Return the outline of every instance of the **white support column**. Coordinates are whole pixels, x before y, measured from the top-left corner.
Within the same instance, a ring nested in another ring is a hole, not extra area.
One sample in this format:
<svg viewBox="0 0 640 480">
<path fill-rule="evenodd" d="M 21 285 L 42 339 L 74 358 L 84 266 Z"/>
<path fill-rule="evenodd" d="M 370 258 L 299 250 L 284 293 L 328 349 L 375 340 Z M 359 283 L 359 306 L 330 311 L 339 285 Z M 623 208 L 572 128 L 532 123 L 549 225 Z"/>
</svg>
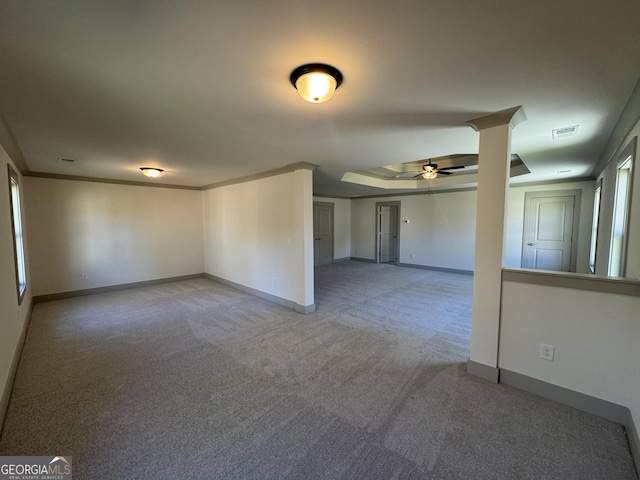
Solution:
<svg viewBox="0 0 640 480">
<path fill-rule="evenodd" d="M 511 130 L 525 118 L 523 108 L 519 106 L 467 122 L 480 133 L 478 168 L 478 183 L 472 316 L 471 353 L 467 367 L 468 373 L 496 382 L 498 381 L 498 348 L 500 324 L 500 312 L 502 284 L 501 277 L 503 263 L 505 220 L 511 151 L 510 152 Z"/>
<path fill-rule="evenodd" d="M 301 222 L 300 226 L 302 230 L 300 234 L 302 245 L 296 264 L 299 271 L 297 275 L 297 283 L 296 302 L 299 307 L 295 310 L 305 314 L 315 311 L 314 294 L 314 253 L 313 230 L 313 170 L 316 165 L 302 164 L 302 168 L 295 171 L 297 189 L 295 201 Z"/>
</svg>

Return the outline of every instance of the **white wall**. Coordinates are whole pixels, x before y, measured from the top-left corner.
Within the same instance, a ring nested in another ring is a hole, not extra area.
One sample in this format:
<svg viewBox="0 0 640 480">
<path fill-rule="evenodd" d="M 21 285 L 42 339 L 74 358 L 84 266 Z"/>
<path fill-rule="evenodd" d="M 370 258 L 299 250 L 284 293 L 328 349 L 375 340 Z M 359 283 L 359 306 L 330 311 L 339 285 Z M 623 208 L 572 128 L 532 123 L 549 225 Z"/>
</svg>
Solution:
<svg viewBox="0 0 640 480">
<path fill-rule="evenodd" d="M 34 296 L 203 273 L 202 192 L 191 190 L 123 185 L 29 177 L 25 177 L 25 193 Z M 87 279 L 82 278 L 83 273 L 87 274 Z"/>
<path fill-rule="evenodd" d="M 357 199 L 353 198 L 351 202 L 351 257 L 374 260 L 375 256 L 375 199 Z"/>
<path fill-rule="evenodd" d="M 237 184 L 205 190 L 204 198 L 205 272 L 215 276 L 306 307 L 313 304 L 313 227 L 312 174 L 310 170 L 302 169 L 292 172 Z"/>
<path fill-rule="evenodd" d="M 577 262 L 575 271 L 579 273 L 589 273 L 589 252 L 595 181 L 584 181 L 582 182 L 570 182 L 544 185 L 526 186 L 511 185 L 508 191 L 507 221 L 505 248 L 505 258 L 504 267 L 517 268 L 521 267 L 525 200 L 525 192 L 548 192 L 556 190 L 582 190 L 579 218 L 579 233 L 577 241 Z"/>
<path fill-rule="evenodd" d="M 375 260 L 375 202 L 392 201 L 401 201 L 400 263 L 473 271 L 474 265 L 474 255 L 477 191 L 458 192 L 355 199 L 351 200 L 351 256 Z M 594 186 L 594 181 L 585 181 L 531 186 L 511 186 L 508 191 L 508 199 L 505 254 L 505 267 L 521 267 L 525 193 L 530 192 L 562 190 L 582 190 L 579 223 L 579 237 L 577 241 L 577 272 L 587 273 Z M 413 253 L 415 258 L 409 257 Z"/>
<path fill-rule="evenodd" d="M 556 385 L 599 398 L 630 408 L 636 426 L 640 426 L 640 351 L 638 347 L 640 333 L 640 298 L 636 297 L 504 281 L 500 332 L 499 367 Z M 550 362 L 539 358 L 540 342 L 555 346 L 554 360 Z"/>
<path fill-rule="evenodd" d="M 475 229 L 476 191 L 384 197 L 360 199 L 351 199 L 351 256 L 375 260 L 376 212 L 376 202 L 400 201 L 400 234 L 399 259 L 400 263 L 473 271 Z"/>
<path fill-rule="evenodd" d="M 504 282 L 500 342 L 500 367 L 547 382 L 610 401 L 629 408 L 637 428 L 640 428 L 640 332 L 640 298 L 511 282 Z M 597 273 L 606 275 L 616 170 L 617 153 L 600 175 L 604 178 L 601 211 L 601 220 L 598 243 Z M 640 279 L 640 160 L 636 155 L 627 262 L 627 277 Z M 552 363 L 539 359 L 539 343 L 556 346 L 555 358 Z M 617 151 L 623 151 L 634 137 L 640 135 L 639 121 Z M 592 205 L 588 213 L 590 231 Z"/>
<path fill-rule="evenodd" d="M 329 197 L 314 197 L 312 201 L 317 202 L 333 203 L 334 207 L 334 260 L 339 259 L 347 258 L 351 256 L 351 200 Z"/>
<path fill-rule="evenodd" d="M 13 244 L 13 236 L 10 212 L 10 199 L 7 163 L 11 165 L 15 172 L 19 172 L 2 146 L 0 148 L 0 308 L 0 395 L 4 395 L 11 380 L 10 376 L 13 360 L 20 343 L 21 336 L 29 315 L 32 301 L 32 284 L 30 272 L 29 251 L 28 246 L 25 242 L 26 258 L 27 284 L 26 291 L 22 303 L 18 305 Z M 25 215 L 24 208 L 24 179 L 21 178 L 23 224 Z M 3 420 L 5 403 L 0 408 L 0 427 Z M 23 232 L 25 240 L 28 236 L 28 232 Z M 9 399 L 3 397 L 4 402 Z"/>
</svg>

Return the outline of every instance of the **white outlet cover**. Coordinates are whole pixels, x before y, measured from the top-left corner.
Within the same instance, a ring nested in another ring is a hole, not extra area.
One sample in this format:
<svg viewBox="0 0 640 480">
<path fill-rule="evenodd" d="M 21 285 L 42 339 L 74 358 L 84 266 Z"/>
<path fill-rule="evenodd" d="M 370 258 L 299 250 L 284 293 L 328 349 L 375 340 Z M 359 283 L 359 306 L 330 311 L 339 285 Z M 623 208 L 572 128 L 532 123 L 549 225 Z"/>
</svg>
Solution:
<svg viewBox="0 0 640 480">
<path fill-rule="evenodd" d="M 554 346 L 549 345 L 545 344 L 540 344 L 540 358 L 550 361 L 553 361 L 554 355 Z"/>
</svg>

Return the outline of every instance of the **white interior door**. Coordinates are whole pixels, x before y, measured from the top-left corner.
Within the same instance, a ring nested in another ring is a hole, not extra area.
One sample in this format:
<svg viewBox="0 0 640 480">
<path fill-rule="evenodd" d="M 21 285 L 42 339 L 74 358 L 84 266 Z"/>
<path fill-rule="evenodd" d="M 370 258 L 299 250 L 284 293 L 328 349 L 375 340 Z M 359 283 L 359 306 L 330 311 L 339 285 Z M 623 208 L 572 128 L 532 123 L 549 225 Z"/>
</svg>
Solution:
<svg viewBox="0 0 640 480">
<path fill-rule="evenodd" d="M 523 237 L 523 268 L 560 271 L 570 271 L 571 265 L 574 223 L 574 214 L 576 197 L 572 195 L 565 196 L 533 196 L 526 199 L 525 220 L 525 229 Z"/>
<path fill-rule="evenodd" d="M 314 221 L 314 265 L 319 265 L 328 264 L 333 262 L 333 206 L 329 205 L 324 205 L 314 204 L 313 223 Z"/>
<path fill-rule="evenodd" d="M 397 262 L 397 221 L 398 209 L 397 205 L 383 205 L 379 207 L 379 263 Z"/>
</svg>

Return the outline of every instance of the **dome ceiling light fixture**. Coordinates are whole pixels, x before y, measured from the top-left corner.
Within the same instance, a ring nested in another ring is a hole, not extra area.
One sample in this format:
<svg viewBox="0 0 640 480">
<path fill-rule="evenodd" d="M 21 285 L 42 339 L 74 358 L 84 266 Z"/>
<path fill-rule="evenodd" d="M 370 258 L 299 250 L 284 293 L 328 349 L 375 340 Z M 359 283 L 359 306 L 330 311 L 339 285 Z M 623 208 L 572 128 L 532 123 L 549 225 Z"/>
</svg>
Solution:
<svg viewBox="0 0 640 480">
<path fill-rule="evenodd" d="M 148 167 L 140 167 L 140 169 L 145 176 L 155 178 L 161 176 L 163 172 L 163 169 Z"/>
<path fill-rule="evenodd" d="M 311 103 L 321 103 L 330 99 L 343 80 L 343 76 L 339 70 L 329 65 L 318 63 L 312 63 L 299 66 L 293 70 L 290 77 L 290 81 L 304 100 Z"/>
</svg>

